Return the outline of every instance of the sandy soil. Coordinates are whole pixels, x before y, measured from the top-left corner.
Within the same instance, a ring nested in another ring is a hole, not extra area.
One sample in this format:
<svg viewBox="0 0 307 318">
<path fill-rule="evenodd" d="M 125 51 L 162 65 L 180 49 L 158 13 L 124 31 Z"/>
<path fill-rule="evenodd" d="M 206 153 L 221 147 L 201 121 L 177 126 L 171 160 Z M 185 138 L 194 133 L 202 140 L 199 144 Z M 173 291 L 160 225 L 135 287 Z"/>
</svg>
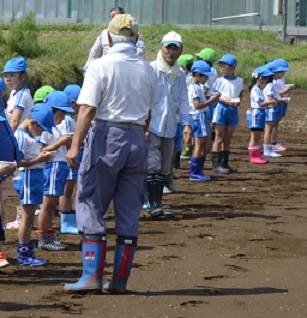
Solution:
<svg viewBox="0 0 307 318">
<path fill-rule="evenodd" d="M 176 172 L 175 184 L 183 192 L 164 196 L 165 207 L 175 211 L 175 219 L 153 220 L 144 212 L 141 216 L 139 246 L 129 284 L 130 294 L 117 296 L 107 294 L 79 296 L 64 294 L 62 283 L 76 281 L 81 274 L 80 236 L 59 235 L 60 239 L 69 244 L 69 252 L 48 252 L 37 250 L 38 256 L 49 260 L 49 264 L 42 268 L 17 267 L 15 242 L 17 237 L 17 230 L 7 230 L 7 249 L 11 265 L 0 270 L 1 297 L 0 304 L 0 317 L 97 317 L 169 317 L 258 318 L 307 317 L 306 287 L 307 283 L 307 220 L 306 149 L 307 137 L 306 127 L 307 116 L 307 91 L 296 91 L 292 96 L 287 118 L 282 123 L 279 140 L 288 148 L 282 158 L 272 159 L 268 166 L 249 165 L 246 146 L 249 136 L 245 121 L 246 106 L 241 106 L 241 125 L 235 133 L 232 156 L 232 164 L 239 169 L 239 173 L 227 176 L 214 175 L 211 170 L 211 163 L 207 162 L 207 172 L 214 179 L 208 183 L 194 183 L 187 180 L 187 162 L 182 162 L 182 169 Z M 110 210 L 107 262 L 105 270 L 105 281 L 111 276 L 115 241 L 114 224 Z M 17 198 L 8 181 L 5 186 L 5 201 L 8 220 L 13 219 L 16 210 Z M 55 227 L 59 228 L 59 218 L 55 218 Z M 33 229 L 33 239 L 37 235 Z"/>
</svg>

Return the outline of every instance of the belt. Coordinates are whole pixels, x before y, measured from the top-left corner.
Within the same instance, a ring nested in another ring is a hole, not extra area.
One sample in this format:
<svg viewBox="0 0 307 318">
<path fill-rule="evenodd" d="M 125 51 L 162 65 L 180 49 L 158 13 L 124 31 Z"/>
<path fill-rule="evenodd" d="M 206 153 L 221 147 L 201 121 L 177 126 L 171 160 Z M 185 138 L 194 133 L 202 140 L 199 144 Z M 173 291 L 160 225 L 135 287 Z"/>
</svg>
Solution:
<svg viewBox="0 0 307 318">
<path fill-rule="evenodd" d="M 95 126 L 110 127 L 115 127 L 127 129 L 136 130 L 143 130 L 143 128 L 144 126 L 136 124 L 126 122 L 114 122 L 103 120 L 95 119 Z"/>
</svg>

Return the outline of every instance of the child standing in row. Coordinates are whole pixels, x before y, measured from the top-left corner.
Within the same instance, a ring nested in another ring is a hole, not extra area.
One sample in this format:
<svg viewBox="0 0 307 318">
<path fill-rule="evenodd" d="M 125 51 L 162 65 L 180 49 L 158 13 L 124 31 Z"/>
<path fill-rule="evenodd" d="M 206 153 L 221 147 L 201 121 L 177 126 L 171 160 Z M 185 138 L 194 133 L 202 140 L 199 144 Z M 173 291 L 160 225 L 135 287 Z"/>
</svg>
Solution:
<svg viewBox="0 0 307 318">
<path fill-rule="evenodd" d="M 193 123 L 192 128 L 194 136 L 194 153 L 190 160 L 190 174 L 189 179 L 193 181 L 209 181 L 210 177 L 204 175 L 203 169 L 206 158 L 206 137 L 210 136 L 210 122 L 208 116 L 209 105 L 213 102 L 218 99 L 218 95 L 212 96 L 210 100 L 206 100 L 204 93 L 200 85 L 203 85 L 208 79 L 208 77 L 213 75 L 210 65 L 204 61 L 199 60 L 194 63 L 191 69 L 193 75 L 192 82 L 189 86 L 188 95 L 190 108 L 189 112 Z"/>
<path fill-rule="evenodd" d="M 55 125 L 52 129 L 52 134 L 44 132 L 40 138 L 41 148 L 42 151 L 54 151 L 55 153 L 54 160 L 46 163 L 44 169 L 44 192 L 43 203 L 41 206 L 41 211 L 38 217 L 38 237 L 39 239 L 38 246 L 43 249 L 51 251 L 66 250 L 68 246 L 58 241 L 56 237 L 56 231 L 52 227 L 52 214 L 58 203 L 59 197 L 63 195 L 66 182 L 69 171 L 66 160 L 67 148 L 69 148 L 72 140 L 71 136 L 63 136 L 59 126 L 64 119 L 67 113 L 74 113 L 74 110 L 71 108 L 69 99 L 65 93 L 60 91 L 54 91 L 49 93 L 46 99 L 46 105 L 52 108 L 54 115 L 54 121 Z"/>
<path fill-rule="evenodd" d="M 268 68 L 264 66 L 260 66 L 253 71 L 252 78 L 252 82 L 249 88 L 250 92 L 250 102 L 251 110 L 248 110 L 247 114 L 247 118 L 248 126 L 251 132 L 251 137 L 248 148 L 249 151 L 250 163 L 257 164 L 264 164 L 269 162 L 261 157 L 260 136 L 265 127 L 265 109 L 271 107 L 276 107 L 277 103 L 276 101 L 266 100 L 263 91 L 264 87 L 273 80 L 272 76 L 273 74 Z"/>
<path fill-rule="evenodd" d="M 212 95 L 219 95 L 219 101 L 214 111 L 212 122 L 215 126 L 215 140 L 212 149 L 212 163 L 214 172 L 226 174 L 235 172 L 237 171 L 229 166 L 229 159 L 230 153 L 229 149 L 235 126 L 238 126 L 239 122 L 239 116 L 238 107 L 241 101 L 244 89 L 243 79 L 235 75 L 235 69 L 237 64 L 237 60 L 235 56 L 231 54 L 226 54 L 218 62 L 221 69 L 222 76 L 216 79 L 212 89 Z"/>
<path fill-rule="evenodd" d="M 47 261 L 36 258 L 34 252 L 35 243 L 31 239 L 31 234 L 32 226 L 34 222 L 35 212 L 37 205 L 42 203 L 43 195 L 43 185 L 44 181 L 43 168 L 43 162 L 52 160 L 54 155 L 52 152 L 41 152 L 38 144 L 36 138 L 45 131 L 52 134 L 52 128 L 54 124 L 53 112 L 49 107 L 43 104 L 38 104 L 30 109 L 30 115 L 18 128 L 15 134 L 19 147 L 19 151 L 22 158 L 18 175 L 13 180 L 14 187 L 20 197 L 20 203 L 22 207 L 23 216 L 19 227 L 17 247 L 18 261 L 18 265 L 40 266 L 45 265 Z"/>
</svg>

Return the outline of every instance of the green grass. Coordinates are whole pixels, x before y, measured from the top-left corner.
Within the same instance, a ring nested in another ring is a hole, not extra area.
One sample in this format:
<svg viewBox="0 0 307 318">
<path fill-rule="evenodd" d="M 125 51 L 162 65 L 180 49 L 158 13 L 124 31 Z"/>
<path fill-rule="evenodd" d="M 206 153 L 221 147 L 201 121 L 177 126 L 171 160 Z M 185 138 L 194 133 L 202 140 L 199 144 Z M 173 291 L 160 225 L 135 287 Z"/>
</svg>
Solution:
<svg viewBox="0 0 307 318">
<path fill-rule="evenodd" d="M 206 47 L 213 47 L 217 52 L 219 57 L 226 53 L 233 53 L 238 58 L 237 75 L 243 77 L 246 84 L 250 83 L 252 70 L 270 60 L 282 57 L 289 61 L 290 71 L 286 76 L 288 82 L 294 83 L 301 88 L 307 89 L 307 73 L 302 63 L 307 57 L 307 47 L 304 42 L 295 40 L 293 45 L 284 44 L 276 41 L 276 33 L 270 32 L 261 32 L 257 30 L 250 30 L 212 29 L 208 27 L 200 28 L 184 29 L 177 26 L 167 25 L 153 25 L 151 26 L 141 26 L 140 31 L 145 39 L 146 49 L 145 59 L 151 61 L 155 59 L 160 46 L 160 42 L 164 34 L 171 30 L 175 30 L 182 35 L 184 43 L 184 53 L 194 54 Z M 38 57 L 28 58 L 30 86 L 33 91 L 43 84 L 53 85 L 56 89 L 62 89 L 68 83 L 82 83 L 82 74 L 81 69 L 87 58 L 90 49 L 103 27 L 84 25 L 66 25 L 64 26 L 38 26 L 38 44 L 42 51 Z M 3 57 L 0 63 L 1 69 L 5 62 L 12 57 L 8 55 L 4 47 L 0 43 L 0 53 Z M 6 38 L 11 27 L 7 25 L 0 25 L 1 37 Z"/>
</svg>

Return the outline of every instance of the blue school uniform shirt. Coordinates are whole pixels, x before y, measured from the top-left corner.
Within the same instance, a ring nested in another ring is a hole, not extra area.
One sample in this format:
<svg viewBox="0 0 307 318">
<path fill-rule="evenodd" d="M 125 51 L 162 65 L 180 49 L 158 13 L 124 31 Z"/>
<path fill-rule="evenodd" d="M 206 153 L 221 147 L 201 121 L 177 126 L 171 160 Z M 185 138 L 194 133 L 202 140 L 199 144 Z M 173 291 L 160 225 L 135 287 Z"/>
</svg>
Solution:
<svg viewBox="0 0 307 318">
<path fill-rule="evenodd" d="M 2 97 L 0 95 L 0 161 L 7 161 L 12 162 L 16 160 L 19 165 L 21 159 L 20 156 L 18 148 L 17 140 L 15 139 L 14 134 L 8 121 L 6 116 L 5 109 L 4 109 Z"/>
</svg>

